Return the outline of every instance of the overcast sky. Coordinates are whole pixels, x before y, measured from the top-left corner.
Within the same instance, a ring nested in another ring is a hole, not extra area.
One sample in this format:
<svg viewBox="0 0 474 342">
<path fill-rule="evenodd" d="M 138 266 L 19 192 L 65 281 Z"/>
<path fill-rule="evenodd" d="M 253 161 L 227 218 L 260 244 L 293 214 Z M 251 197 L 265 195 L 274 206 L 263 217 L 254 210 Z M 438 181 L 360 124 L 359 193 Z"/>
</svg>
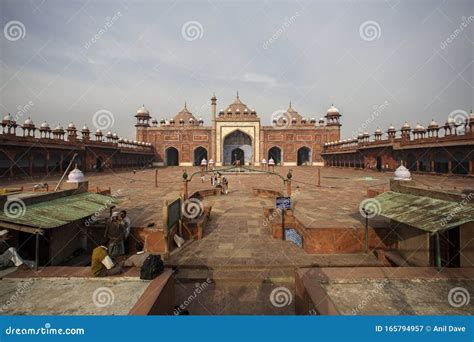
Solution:
<svg viewBox="0 0 474 342">
<path fill-rule="evenodd" d="M 378 126 L 385 130 L 392 122 L 398 129 L 406 119 L 413 127 L 418 121 L 426 126 L 432 118 L 443 124 L 449 113 L 459 110 L 469 112 L 473 106 L 474 2 L 466 0 L 400 1 L 217 1 L 83 1 L 1 0 L 0 7 L 2 33 L 0 37 L 0 109 L 3 116 L 10 111 L 22 123 L 29 115 L 37 125 L 46 120 L 53 126 L 75 122 L 78 127 L 87 124 L 92 130 L 94 113 L 108 111 L 113 115 L 113 131 L 124 137 L 135 137 L 134 113 L 143 103 L 157 119 L 173 117 L 186 103 L 191 111 L 210 125 L 210 98 L 214 92 L 218 99 L 218 110 L 233 102 L 237 89 L 242 101 L 256 110 L 265 125 L 269 125 L 272 112 L 287 108 L 290 100 L 297 111 L 305 117 L 322 117 L 332 102 L 342 113 L 342 134 L 345 139 L 360 130 L 374 131 Z"/>
</svg>

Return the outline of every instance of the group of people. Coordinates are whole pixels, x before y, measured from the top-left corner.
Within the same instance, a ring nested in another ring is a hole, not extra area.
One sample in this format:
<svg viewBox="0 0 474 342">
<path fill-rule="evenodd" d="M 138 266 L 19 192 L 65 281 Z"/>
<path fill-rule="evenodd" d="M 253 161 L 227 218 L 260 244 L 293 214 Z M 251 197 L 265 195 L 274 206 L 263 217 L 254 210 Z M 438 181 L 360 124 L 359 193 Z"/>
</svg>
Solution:
<svg viewBox="0 0 474 342">
<path fill-rule="evenodd" d="M 99 277 L 103 277 L 122 273 L 123 267 L 142 267 L 144 262 L 150 254 L 144 251 L 144 246 L 142 242 L 136 242 L 136 253 L 132 255 L 122 262 L 118 262 L 119 257 L 125 254 L 125 242 L 130 234 L 131 228 L 131 222 L 125 210 L 113 212 L 109 219 L 107 220 L 105 232 L 103 240 L 93 251 L 91 261 L 91 270 L 93 275 Z"/>
<path fill-rule="evenodd" d="M 221 175 L 221 173 L 219 172 L 214 172 L 211 176 L 211 186 L 214 188 L 221 188 L 221 193 L 226 194 L 228 193 L 228 181 L 226 177 Z"/>
</svg>

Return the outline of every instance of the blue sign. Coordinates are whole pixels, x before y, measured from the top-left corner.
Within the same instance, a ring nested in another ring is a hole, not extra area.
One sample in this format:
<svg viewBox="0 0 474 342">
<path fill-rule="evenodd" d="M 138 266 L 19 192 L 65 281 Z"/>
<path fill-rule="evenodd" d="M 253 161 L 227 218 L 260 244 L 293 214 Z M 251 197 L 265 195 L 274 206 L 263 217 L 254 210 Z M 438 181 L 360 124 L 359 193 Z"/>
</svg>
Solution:
<svg viewBox="0 0 474 342">
<path fill-rule="evenodd" d="M 285 240 L 293 242 L 296 245 L 301 248 L 303 248 L 303 244 L 302 237 L 296 229 L 291 228 L 287 228 L 286 230 L 285 228 Z"/>
<path fill-rule="evenodd" d="M 276 209 L 291 209 L 291 197 L 277 197 L 276 200 Z"/>
</svg>

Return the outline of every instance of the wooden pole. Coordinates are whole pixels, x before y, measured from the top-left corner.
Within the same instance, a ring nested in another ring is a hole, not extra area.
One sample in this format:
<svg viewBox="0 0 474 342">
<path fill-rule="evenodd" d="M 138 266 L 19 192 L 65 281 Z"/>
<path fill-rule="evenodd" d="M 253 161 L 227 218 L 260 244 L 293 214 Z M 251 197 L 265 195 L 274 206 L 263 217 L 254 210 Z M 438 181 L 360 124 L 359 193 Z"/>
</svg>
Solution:
<svg viewBox="0 0 474 342">
<path fill-rule="evenodd" d="M 436 247 L 435 245 L 436 250 L 436 254 L 435 258 L 436 266 L 437 270 L 440 271 L 442 266 L 441 263 L 441 258 L 440 243 L 439 232 L 436 232 L 435 235 L 435 241 Z"/>
<path fill-rule="evenodd" d="M 36 239 L 35 246 L 36 244 L 35 255 L 35 270 L 38 271 L 39 263 L 39 234 L 40 233 L 36 232 Z"/>
<path fill-rule="evenodd" d="M 317 186 L 320 187 L 321 180 L 321 176 L 320 173 L 321 169 L 322 168 L 318 167 L 318 173 L 317 171 L 318 179 Z"/>
<path fill-rule="evenodd" d="M 155 187 L 158 187 L 158 169 L 155 169 Z"/>
</svg>

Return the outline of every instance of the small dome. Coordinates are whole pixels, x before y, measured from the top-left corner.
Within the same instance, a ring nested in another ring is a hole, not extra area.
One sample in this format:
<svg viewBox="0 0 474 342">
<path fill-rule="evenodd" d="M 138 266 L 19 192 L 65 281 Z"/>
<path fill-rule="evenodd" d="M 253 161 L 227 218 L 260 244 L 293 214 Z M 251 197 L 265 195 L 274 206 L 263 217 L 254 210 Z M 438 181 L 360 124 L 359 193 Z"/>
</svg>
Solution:
<svg viewBox="0 0 474 342">
<path fill-rule="evenodd" d="M 118 136 L 116 132 L 115 132 L 111 135 L 115 138 L 119 137 Z"/>
<path fill-rule="evenodd" d="M 112 137 L 113 136 L 111 131 L 108 131 L 106 135 L 106 137 Z"/>
<path fill-rule="evenodd" d="M 244 110 L 244 113 L 248 113 L 248 109 L 246 107 Z"/>
<path fill-rule="evenodd" d="M 455 122 L 454 118 L 450 116 L 451 117 L 448 117 L 447 123 L 450 125 L 454 125 L 455 123 Z"/>
<path fill-rule="evenodd" d="M 74 183 L 83 182 L 85 179 L 83 172 L 77 168 L 77 164 L 75 168 L 69 173 L 67 183 Z"/>
<path fill-rule="evenodd" d="M 30 126 L 34 125 L 34 124 L 30 117 L 29 117 L 25 120 L 24 125 L 30 125 Z"/>
<path fill-rule="evenodd" d="M 256 110 L 255 109 L 251 109 L 251 114 L 256 114 Z"/>
<path fill-rule="evenodd" d="M 267 161 L 264 157 L 261 162 L 263 164 L 267 164 Z"/>
<path fill-rule="evenodd" d="M 99 129 L 97 129 L 96 132 L 96 134 L 98 134 L 102 135 L 102 131 Z"/>
<path fill-rule="evenodd" d="M 316 123 L 316 119 L 315 118 L 311 118 L 310 121 L 310 123 Z"/>
<path fill-rule="evenodd" d="M 395 170 L 394 175 L 394 180 L 408 181 L 411 180 L 411 174 L 410 172 L 405 166 L 401 165 Z"/>
<path fill-rule="evenodd" d="M 364 134 L 363 136 L 363 133 L 359 133 L 358 136 L 358 138 L 363 138 Z"/>
<path fill-rule="evenodd" d="M 320 118 L 319 121 L 319 123 L 324 123 L 324 118 Z"/>
<path fill-rule="evenodd" d="M 390 124 L 389 128 L 387 128 L 389 129 L 387 130 L 391 132 L 396 130 L 394 126 L 392 125 L 394 124 Z"/>
<path fill-rule="evenodd" d="M 364 138 L 365 137 L 371 136 L 370 135 L 366 130 L 363 134 Z"/>
<path fill-rule="evenodd" d="M 144 105 L 137 110 L 137 114 L 145 115 L 149 115 L 149 111 L 146 109 Z"/>
<path fill-rule="evenodd" d="M 205 121 L 201 118 L 199 118 L 199 122 L 202 123 Z"/>
<path fill-rule="evenodd" d="M 220 109 L 219 112 L 220 113 L 224 113 L 224 109 Z"/>
<path fill-rule="evenodd" d="M 410 129 L 411 128 L 409 124 L 407 124 L 409 123 L 405 121 L 405 122 L 402 127 L 402 129 Z"/>
<path fill-rule="evenodd" d="M 55 129 L 55 130 L 62 131 L 63 131 L 63 126 L 60 125 L 62 124 L 58 124 L 58 125 Z"/>
<path fill-rule="evenodd" d="M 70 122 L 68 126 L 68 128 L 75 129 L 76 128 L 73 122 Z"/>
<path fill-rule="evenodd" d="M 87 131 L 85 132 L 89 131 L 89 129 L 87 125 L 85 125 L 82 127 L 82 131 Z"/>
<path fill-rule="evenodd" d="M 40 128 L 46 129 L 50 128 L 49 124 L 45 121 L 41 124 Z"/>
<path fill-rule="evenodd" d="M 332 106 L 327 110 L 327 114 L 339 114 L 339 112 L 338 107 L 337 109 L 334 105 L 330 105 Z"/>
<path fill-rule="evenodd" d="M 429 128 L 435 128 L 439 127 L 439 126 L 435 120 L 433 118 L 428 127 Z"/>
<path fill-rule="evenodd" d="M 375 130 L 375 134 L 382 134 L 382 132 L 380 128 L 378 128 Z"/>
<path fill-rule="evenodd" d="M 207 160 L 204 158 L 202 159 L 200 164 L 202 165 L 200 166 L 206 166 L 207 164 Z"/>
<path fill-rule="evenodd" d="M 268 165 L 275 165 L 275 162 L 273 158 L 270 158 L 268 161 Z"/>
<path fill-rule="evenodd" d="M 11 114 L 10 113 L 4 116 L 3 121 L 13 121 L 13 118 Z"/>
</svg>

